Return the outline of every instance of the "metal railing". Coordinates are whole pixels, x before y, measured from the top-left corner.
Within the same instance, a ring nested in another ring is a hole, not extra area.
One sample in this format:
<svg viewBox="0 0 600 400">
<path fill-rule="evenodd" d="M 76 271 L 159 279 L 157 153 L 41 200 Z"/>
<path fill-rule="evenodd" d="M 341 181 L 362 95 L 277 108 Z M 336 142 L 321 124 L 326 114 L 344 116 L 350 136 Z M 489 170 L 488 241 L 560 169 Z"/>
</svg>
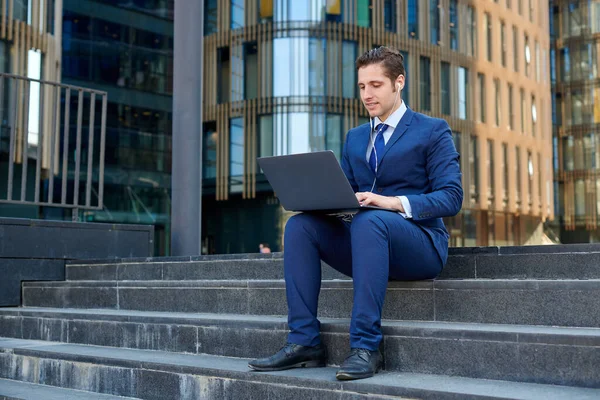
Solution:
<svg viewBox="0 0 600 400">
<path fill-rule="evenodd" d="M 73 209 L 73 220 L 77 219 L 79 209 L 88 210 L 99 210 L 103 207 L 105 146 L 106 134 L 107 92 L 54 82 L 33 79 L 12 74 L 0 73 L 0 155 L 3 164 L 6 157 L 8 169 L 5 192 L 2 188 L 4 179 L 0 175 L 0 203 L 18 204 L 57 207 Z M 85 199 L 81 198 L 81 185 L 85 185 Z M 55 178 L 60 180 L 60 186 L 55 193 Z M 29 170 L 30 163 L 35 169 L 35 179 Z M 99 113 L 100 125 L 96 126 L 97 109 Z M 96 201 L 92 201 L 92 189 L 96 195 Z M 84 116 L 89 127 L 84 128 Z M 42 185 L 47 189 L 41 193 Z M 76 116 L 70 113 L 76 109 Z M 75 146 L 70 145 L 74 139 Z"/>
</svg>

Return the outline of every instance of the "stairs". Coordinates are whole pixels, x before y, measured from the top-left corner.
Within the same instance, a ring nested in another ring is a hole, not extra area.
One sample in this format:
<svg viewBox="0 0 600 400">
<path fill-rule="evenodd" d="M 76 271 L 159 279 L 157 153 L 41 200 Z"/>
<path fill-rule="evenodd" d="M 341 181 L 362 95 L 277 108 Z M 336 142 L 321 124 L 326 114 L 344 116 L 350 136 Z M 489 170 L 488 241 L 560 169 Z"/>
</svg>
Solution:
<svg viewBox="0 0 600 400">
<path fill-rule="evenodd" d="M 385 370 L 371 379 L 347 382 L 335 381 L 335 366 L 340 364 L 349 349 L 349 320 L 352 304 L 352 282 L 324 264 L 320 306 L 323 338 L 329 349 L 331 367 L 266 373 L 251 372 L 247 367 L 247 359 L 270 355 L 285 343 L 287 328 L 282 254 L 205 256 L 198 257 L 80 261 L 67 263 L 65 282 L 25 282 L 22 286 L 23 308 L 0 308 L 0 397 L 29 399 L 20 393 L 49 391 L 34 398 L 96 398 L 193 399 L 249 398 L 262 399 L 387 399 L 392 397 L 418 399 L 600 399 L 600 257 L 600 245 L 563 245 L 559 246 L 451 249 L 449 261 L 441 276 L 434 281 L 390 282 L 386 299 L 383 322 Z"/>
</svg>

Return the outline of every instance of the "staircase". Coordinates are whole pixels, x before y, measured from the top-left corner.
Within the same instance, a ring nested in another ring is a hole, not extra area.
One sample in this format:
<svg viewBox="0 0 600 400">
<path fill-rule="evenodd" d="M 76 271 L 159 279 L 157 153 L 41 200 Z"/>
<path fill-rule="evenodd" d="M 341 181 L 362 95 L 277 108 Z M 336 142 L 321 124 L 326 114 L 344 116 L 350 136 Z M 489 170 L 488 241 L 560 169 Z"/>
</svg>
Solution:
<svg viewBox="0 0 600 400">
<path fill-rule="evenodd" d="M 247 367 L 247 359 L 270 355 L 286 343 L 286 307 L 282 254 L 205 256 L 181 258 L 149 258 L 67 263 L 65 282 L 24 282 L 22 288 L 23 308 L 0 308 L 0 397 L 24 399 L 111 399 L 124 397 L 150 399 L 393 399 L 600 399 L 600 369 L 600 245 L 565 245 L 553 246 L 466 248 L 451 249 L 448 265 L 435 281 L 390 282 L 383 314 L 385 370 L 370 379 L 346 382 L 335 381 L 335 371 L 349 349 L 349 320 L 352 304 L 352 281 L 324 265 L 320 304 L 323 338 L 330 351 L 330 366 L 326 368 L 300 369 L 268 373 L 251 372 Z"/>
</svg>

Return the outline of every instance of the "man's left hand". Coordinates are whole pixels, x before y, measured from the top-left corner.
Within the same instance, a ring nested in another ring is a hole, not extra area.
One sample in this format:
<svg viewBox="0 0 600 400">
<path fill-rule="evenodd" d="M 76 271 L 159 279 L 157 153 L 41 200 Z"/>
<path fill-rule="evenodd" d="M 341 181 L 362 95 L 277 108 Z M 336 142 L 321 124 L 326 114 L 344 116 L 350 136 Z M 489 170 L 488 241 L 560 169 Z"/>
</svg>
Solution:
<svg viewBox="0 0 600 400">
<path fill-rule="evenodd" d="M 399 198 L 391 196 L 390 197 L 378 195 L 371 192 L 355 192 L 356 197 L 361 205 L 370 205 L 390 209 L 395 209 L 400 212 L 404 212 L 404 207 L 403 209 L 402 203 Z"/>
</svg>

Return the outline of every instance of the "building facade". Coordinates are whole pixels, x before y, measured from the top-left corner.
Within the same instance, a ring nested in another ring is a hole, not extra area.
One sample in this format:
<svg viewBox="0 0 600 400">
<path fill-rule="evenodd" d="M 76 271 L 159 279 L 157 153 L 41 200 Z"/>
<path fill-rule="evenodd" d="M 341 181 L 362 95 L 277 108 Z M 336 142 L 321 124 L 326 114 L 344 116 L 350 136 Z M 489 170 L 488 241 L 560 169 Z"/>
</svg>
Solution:
<svg viewBox="0 0 600 400">
<path fill-rule="evenodd" d="M 555 184 L 555 209 L 559 216 L 553 224 L 563 243 L 588 242 L 600 242 L 600 177 L 597 172 L 600 167 L 600 158 L 598 128 L 600 121 L 600 86 L 598 69 L 599 63 L 600 1 L 550 1 L 551 67 L 553 106 L 552 110 Z"/>
<path fill-rule="evenodd" d="M 60 12 L 63 0 L 5 0 L 0 9 L 0 72 L 19 76 L 56 82 L 60 82 L 61 48 L 61 23 Z M 4 78 L 0 88 L 0 177 L 0 199 L 7 200 L 8 184 L 10 149 L 11 128 L 14 128 L 14 139 L 18 149 L 22 149 L 25 140 L 32 151 L 31 158 L 38 157 L 36 150 L 38 146 L 39 128 L 40 104 L 44 104 L 46 114 L 56 106 L 56 102 L 46 94 L 43 103 L 39 103 L 40 92 L 39 84 L 32 83 L 28 86 L 15 84 L 15 80 Z M 38 218 L 40 209 L 27 205 L 1 203 L 0 208 L 0 216 L 9 217 Z M 20 191 L 20 178 L 23 171 L 23 154 L 19 151 L 13 151 L 14 168 L 12 177 L 15 183 L 15 192 Z M 34 193 L 36 184 L 31 175 L 35 176 L 35 168 L 24 169 L 29 177 L 26 184 L 26 192 Z M 44 154 L 39 155 L 47 164 L 49 143 L 44 143 Z M 45 118 L 41 124 L 45 130 L 51 125 L 49 119 Z M 27 118 L 28 112 L 35 113 L 38 118 Z M 34 164 L 33 160 L 28 157 L 29 164 Z M 9 110 L 16 110 L 16 115 L 12 114 Z M 24 104 L 29 99 L 27 108 Z M 15 194 L 14 199 L 21 198 Z"/>
<path fill-rule="evenodd" d="M 465 1 L 459 0 L 236 0 L 225 1 L 205 0 L 204 29 L 203 185 L 203 252 L 257 252 L 259 242 L 270 242 L 272 250 L 282 250 L 282 232 L 289 214 L 282 209 L 256 163 L 256 157 L 331 149 L 339 158 L 347 130 L 369 120 L 357 91 L 355 59 L 365 51 L 379 45 L 389 45 L 403 51 L 407 73 L 402 98 L 412 109 L 449 121 L 461 159 L 465 197 L 460 215 L 446 219 L 452 246 L 529 244 L 539 242 L 543 222 L 553 218 L 551 101 L 548 58 L 550 45 L 547 3 L 530 0 Z"/>
<path fill-rule="evenodd" d="M 170 254 L 170 213 L 173 49 L 173 0 L 64 0 L 62 45 L 63 49 L 62 80 L 66 83 L 108 92 L 105 162 L 104 211 L 88 211 L 81 215 L 82 221 L 155 225 L 155 254 L 160 255 Z M 45 218 L 71 218 L 61 209 L 44 209 Z M 70 141 L 70 151 L 74 151 L 74 141 Z M 55 181 L 57 185 L 61 185 L 61 178 Z M 69 174 L 69 186 L 72 179 Z"/>
</svg>

